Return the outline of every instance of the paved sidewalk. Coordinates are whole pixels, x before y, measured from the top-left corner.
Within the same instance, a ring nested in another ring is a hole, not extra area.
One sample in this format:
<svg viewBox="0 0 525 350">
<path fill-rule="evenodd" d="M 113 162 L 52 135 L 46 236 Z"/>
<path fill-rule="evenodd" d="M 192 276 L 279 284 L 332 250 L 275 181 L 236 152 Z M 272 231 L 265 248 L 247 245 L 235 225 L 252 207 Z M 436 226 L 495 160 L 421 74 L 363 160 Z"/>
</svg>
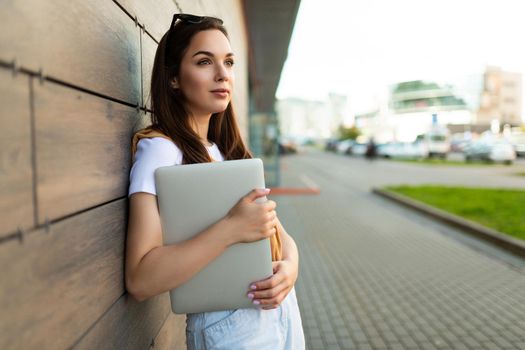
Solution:
<svg viewBox="0 0 525 350">
<path fill-rule="evenodd" d="M 525 269 L 513 266 L 482 252 L 477 251 L 439 232 L 442 228 L 411 212 L 370 193 L 367 184 L 358 182 L 367 177 L 344 164 L 336 169 L 331 158 L 311 158 L 307 155 L 284 158 L 283 186 L 305 186 L 298 179 L 305 174 L 322 189 L 319 196 L 300 196 L 276 197 L 279 215 L 288 232 L 294 236 L 299 247 L 301 268 L 297 289 L 308 349 L 525 349 Z M 352 172 L 359 173 L 359 177 L 352 177 Z"/>
</svg>

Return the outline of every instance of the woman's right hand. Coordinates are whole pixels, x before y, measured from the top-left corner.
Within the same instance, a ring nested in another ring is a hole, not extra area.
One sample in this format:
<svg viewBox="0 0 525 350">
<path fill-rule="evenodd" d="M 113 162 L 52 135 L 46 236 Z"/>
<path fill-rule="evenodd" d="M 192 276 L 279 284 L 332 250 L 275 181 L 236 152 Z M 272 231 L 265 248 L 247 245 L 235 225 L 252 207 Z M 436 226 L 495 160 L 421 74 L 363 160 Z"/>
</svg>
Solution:
<svg viewBox="0 0 525 350">
<path fill-rule="evenodd" d="M 226 234 L 230 235 L 232 244 L 237 243 L 244 243 L 256 241 L 269 237 L 274 234 L 276 230 L 277 220 L 275 209 L 277 204 L 271 200 L 263 202 L 256 200 L 259 198 L 263 199 L 269 193 L 269 189 L 254 189 L 249 193 L 238 201 L 236 205 L 229 211 L 225 218 L 229 225 L 229 229 Z"/>
</svg>

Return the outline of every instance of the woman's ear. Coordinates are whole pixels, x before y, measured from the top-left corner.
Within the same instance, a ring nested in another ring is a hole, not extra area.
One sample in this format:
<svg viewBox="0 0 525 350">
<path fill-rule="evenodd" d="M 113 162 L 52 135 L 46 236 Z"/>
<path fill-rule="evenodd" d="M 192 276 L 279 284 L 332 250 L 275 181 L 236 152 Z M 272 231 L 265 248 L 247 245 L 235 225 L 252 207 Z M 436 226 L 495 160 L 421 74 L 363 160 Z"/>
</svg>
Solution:
<svg viewBox="0 0 525 350">
<path fill-rule="evenodd" d="M 174 77 L 170 82 L 170 86 L 174 89 L 178 89 L 179 87 L 179 85 L 177 79 Z"/>
</svg>

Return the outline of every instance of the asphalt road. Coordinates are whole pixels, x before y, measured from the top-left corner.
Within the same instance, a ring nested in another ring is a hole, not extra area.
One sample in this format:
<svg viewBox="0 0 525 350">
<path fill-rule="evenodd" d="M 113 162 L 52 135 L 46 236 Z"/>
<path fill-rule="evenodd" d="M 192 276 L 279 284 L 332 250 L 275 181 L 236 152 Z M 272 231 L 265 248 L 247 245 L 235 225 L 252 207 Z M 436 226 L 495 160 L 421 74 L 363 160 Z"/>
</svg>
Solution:
<svg viewBox="0 0 525 350">
<path fill-rule="evenodd" d="M 436 183 L 472 186 L 525 188 L 525 177 L 514 174 L 525 171 L 525 164 L 510 166 L 453 167 L 431 166 L 381 160 L 369 162 L 361 158 L 354 158 L 316 151 L 283 157 L 281 161 L 281 187 L 319 186 L 320 195 L 273 196 L 278 204 L 277 212 L 286 229 L 296 240 L 300 253 L 300 274 L 296 287 L 308 349 L 525 349 L 525 260 L 467 236 L 456 230 L 372 194 L 370 187 L 391 184 L 419 184 Z"/>
</svg>

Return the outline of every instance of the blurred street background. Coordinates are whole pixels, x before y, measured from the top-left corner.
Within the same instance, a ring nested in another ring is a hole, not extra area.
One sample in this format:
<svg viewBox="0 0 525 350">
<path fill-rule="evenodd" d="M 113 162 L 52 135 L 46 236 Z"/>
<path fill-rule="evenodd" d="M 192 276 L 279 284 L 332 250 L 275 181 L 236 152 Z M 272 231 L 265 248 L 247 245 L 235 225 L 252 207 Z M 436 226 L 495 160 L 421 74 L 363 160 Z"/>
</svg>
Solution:
<svg viewBox="0 0 525 350">
<path fill-rule="evenodd" d="M 388 158 L 423 159 L 435 158 L 460 162 L 485 161 L 512 165 L 518 157 L 525 156 L 525 137 L 522 78 L 525 71 L 525 49 L 519 40 L 525 26 L 519 15 L 520 5 L 511 1 L 456 2 L 447 0 L 436 3 L 407 0 L 394 1 L 327 1 L 322 4 L 323 15 L 319 16 L 320 5 L 318 1 L 306 0 L 301 2 L 287 57 L 277 91 L 276 111 L 282 152 L 293 151 L 294 147 L 305 143 L 323 145 L 329 150 L 344 154 L 364 155 L 372 142 L 369 155 Z"/>
<path fill-rule="evenodd" d="M 321 189 L 318 195 L 277 197 L 278 211 L 287 231 L 295 237 L 301 253 L 300 272 L 297 290 L 308 349 L 525 349 L 525 260 L 455 229 L 372 194 L 370 188 L 377 186 L 428 183 L 459 186 L 506 187 L 525 189 L 525 178 L 515 175 L 514 170 L 525 171 L 525 162 L 521 161 L 514 167 L 428 167 L 413 163 L 384 160 L 368 161 L 362 157 L 349 157 L 308 148 L 297 154 L 288 156 L 281 159 L 283 184 L 290 187 L 313 187 Z"/>
<path fill-rule="evenodd" d="M 484 226 L 518 241 L 520 246 L 525 238 L 525 195 L 523 188 L 525 153 L 525 114 L 523 108 L 524 90 L 522 80 L 525 69 L 525 48 L 520 43 L 520 33 L 525 32 L 525 23 L 519 19 L 519 5 L 511 1 L 454 2 L 447 0 L 435 4 L 413 0 L 354 2 L 328 1 L 322 5 L 327 15 L 319 16 L 319 3 L 312 0 L 301 1 L 289 48 L 289 52 L 276 93 L 276 124 L 279 156 L 283 157 L 299 153 L 307 148 L 324 152 L 328 159 L 352 163 L 351 169 L 378 188 L 431 206 Z M 286 180 L 282 167 L 276 166 L 277 172 L 267 171 L 281 186 Z M 362 160 L 380 161 L 375 167 Z M 363 186 L 350 181 L 344 182 L 349 186 Z M 337 158 L 329 158 L 328 154 L 341 156 Z"/>
<path fill-rule="evenodd" d="M 275 196 L 283 222 L 298 243 L 301 254 L 301 272 L 297 287 L 308 349 L 525 349 L 525 125 L 523 77 L 525 70 L 525 48 L 520 37 L 525 30 L 520 3 L 509 1 L 350 1 L 324 1 L 302 0 L 276 96 L 276 119 L 279 143 L 278 182 L 285 196 Z M 501 244 L 487 243 L 487 236 L 467 234 L 467 230 L 441 222 L 441 216 L 432 217 L 400 204 L 408 201 L 438 209 L 469 227 L 473 226 L 517 247 L 521 254 L 512 253 Z M 401 197 L 401 202 L 391 201 L 375 194 L 373 188 Z"/>
</svg>

